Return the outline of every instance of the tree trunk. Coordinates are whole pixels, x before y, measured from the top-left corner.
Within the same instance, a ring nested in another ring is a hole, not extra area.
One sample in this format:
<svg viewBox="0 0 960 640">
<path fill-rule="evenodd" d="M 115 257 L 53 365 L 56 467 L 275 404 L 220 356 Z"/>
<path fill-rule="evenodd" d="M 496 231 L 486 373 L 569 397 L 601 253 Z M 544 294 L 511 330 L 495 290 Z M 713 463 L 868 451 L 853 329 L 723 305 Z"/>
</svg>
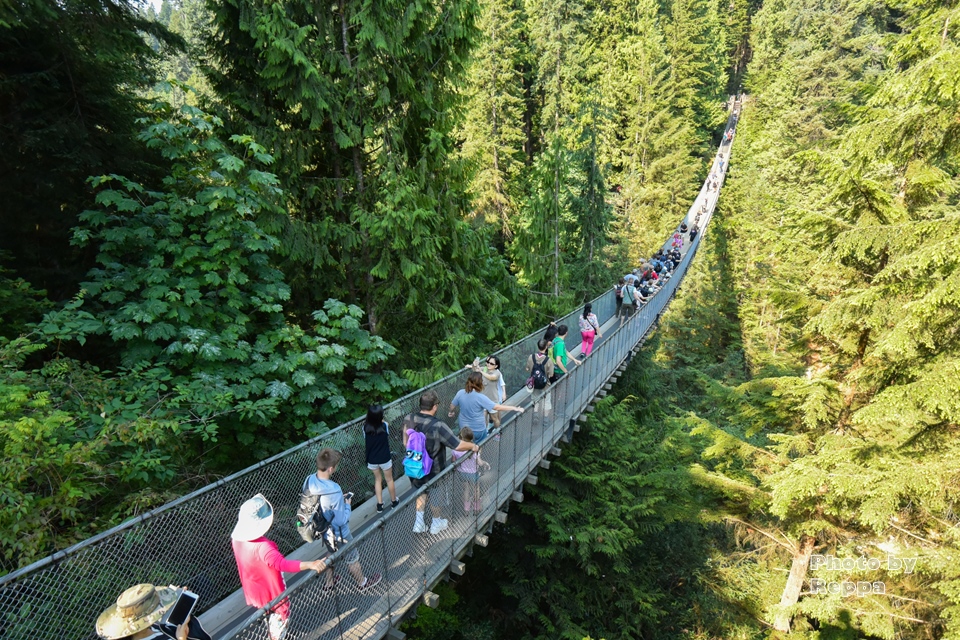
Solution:
<svg viewBox="0 0 960 640">
<path fill-rule="evenodd" d="M 559 154 L 555 160 L 555 173 L 554 196 L 556 212 L 555 225 L 555 239 L 554 254 L 554 297 L 558 299 L 560 294 L 559 285 L 559 220 L 560 208 L 559 197 L 560 183 L 559 179 L 560 165 L 560 159 Z"/>
<path fill-rule="evenodd" d="M 361 227 L 363 265 L 367 266 L 364 278 L 366 285 L 365 297 L 370 333 L 376 336 L 378 328 L 378 317 L 374 287 L 374 279 L 370 270 L 373 266 L 370 250 L 370 242 L 367 232 Z M 353 68 L 351 57 L 349 38 L 349 22 L 347 18 L 344 0 L 339 0 L 339 6 L 341 25 L 342 50 L 347 70 L 352 73 L 355 86 L 359 95 L 360 80 Z M 357 202 L 360 207 L 364 206 L 365 193 L 363 160 L 360 147 L 362 141 L 355 141 L 351 149 L 352 162 L 357 185 Z M 356 108 L 356 104 L 352 99 L 347 105 L 348 112 L 352 115 L 356 113 L 361 132 L 363 129 L 362 123 L 363 117 Z"/>
<path fill-rule="evenodd" d="M 774 619 L 773 626 L 777 631 L 788 632 L 790 628 L 791 614 L 785 609 L 796 604 L 800 595 L 809 565 L 809 561 L 813 551 L 816 540 L 812 536 L 803 535 L 798 550 L 794 557 L 788 579 L 784 588 L 780 602 L 781 610 Z"/>
</svg>

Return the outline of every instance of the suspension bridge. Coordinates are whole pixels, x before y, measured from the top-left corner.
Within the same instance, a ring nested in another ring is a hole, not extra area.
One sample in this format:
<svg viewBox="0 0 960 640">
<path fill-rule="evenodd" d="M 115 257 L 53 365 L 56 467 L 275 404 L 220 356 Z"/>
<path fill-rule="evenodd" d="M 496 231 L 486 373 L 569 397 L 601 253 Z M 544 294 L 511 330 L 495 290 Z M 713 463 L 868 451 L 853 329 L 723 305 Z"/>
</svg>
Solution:
<svg viewBox="0 0 960 640">
<path fill-rule="evenodd" d="M 465 479 L 452 464 L 428 485 L 433 500 L 453 496 L 445 511 L 450 526 L 439 535 L 413 534 L 416 493 L 402 474 L 402 458 L 395 459 L 393 471 L 401 501 L 397 507 L 377 514 L 365 458 L 362 417 L 26 567 L 0 578 L 0 636 L 8 640 L 95 640 L 94 620 L 128 586 L 140 583 L 186 586 L 200 595 L 199 618 L 216 640 L 268 640 L 266 617 L 269 606 L 258 610 L 245 604 L 229 539 L 241 502 L 260 492 L 275 505 L 275 522 L 268 535 L 289 559 L 309 561 L 325 555 L 323 541 L 304 545 L 294 526 L 302 479 L 315 471 L 316 452 L 329 446 L 344 453 L 335 480 L 358 497 L 350 522 L 355 539 L 327 559 L 334 572 L 346 573 L 345 555 L 358 549 L 365 574 L 382 573 L 382 583 L 361 593 L 346 579 L 328 591 L 323 576 L 309 571 L 287 576 L 287 589 L 277 600 L 288 599 L 292 610 L 287 635 L 288 640 L 350 640 L 404 637 L 395 626 L 421 602 L 435 606 L 437 596 L 429 590 L 449 574 L 462 574 L 466 568 L 461 559 L 474 545 L 486 546 L 495 522 L 506 522 L 511 502 L 523 501 L 523 486 L 537 483 L 537 469 L 547 468 L 591 412 L 594 400 L 609 391 L 670 303 L 705 237 L 720 192 L 706 181 L 684 219 L 691 228 L 697 219 L 701 231 L 682 251 L 682 259 L 662 288 L 623 325 L 615 315 L 615 298 L 612 289 L 592 301 L 603 335 L 584 362 L 543 391 L 527 392 L 525 364 L 543 333 L 542 329 L 498 351 L 508 396 L 504 403 L 528 408 L 522 415 L 506 413 L 502 427 L 483 442 L 480 455 L 491 467 L 480 479 L 482 505 L 478 512 L 464 513 L 458 506 Z M 384 406 L 386 421 L 399 427 L 405 415 L 417 410 L 419 396 L 430 389 L 440 396 L 439 419 L 468 375 L 461 370 Z M 731 99 L 731 113 L 710 173 L 722 185 L 740 102 Z M 574 329 L 565 337 L 568 350 L 574 357 L 580 353 L 580 333 Z M 403 452 L 401 428 L 391 430 L 391 451 Z M 576 328 L 581 307 L 555 322 Z"/>
</svg>

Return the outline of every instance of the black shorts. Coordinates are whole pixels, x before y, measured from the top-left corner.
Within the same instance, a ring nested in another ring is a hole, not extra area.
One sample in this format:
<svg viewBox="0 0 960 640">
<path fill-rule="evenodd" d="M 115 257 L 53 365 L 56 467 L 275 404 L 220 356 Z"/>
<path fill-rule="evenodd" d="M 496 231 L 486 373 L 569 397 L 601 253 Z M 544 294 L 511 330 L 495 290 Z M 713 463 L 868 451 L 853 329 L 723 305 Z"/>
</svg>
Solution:
<svg viewBox="0 0 960 640">
<path fill-rule="evenodd" d="M 427 475 L 422 478 L 410 478 L 410 483 L 413 487 L 418 489 L 424 486 L 436 476 L 436 473 L 432 471 L 431 473 Z"/>
</svg>

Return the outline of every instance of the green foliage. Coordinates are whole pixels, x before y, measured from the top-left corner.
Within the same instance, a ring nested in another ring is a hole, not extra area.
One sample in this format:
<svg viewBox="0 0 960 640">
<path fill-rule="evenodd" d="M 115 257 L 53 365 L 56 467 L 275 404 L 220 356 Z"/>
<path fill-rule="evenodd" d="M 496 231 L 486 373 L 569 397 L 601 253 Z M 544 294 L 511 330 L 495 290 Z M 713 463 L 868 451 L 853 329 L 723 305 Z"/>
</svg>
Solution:
<svg viewBox="0 0 960 640">
<path fill-rule="evenodd" d="M 361 309 L 330 299 L 313 316 L 313 331 L 306 330 L 285 314 L 290 289 L 271 261 L 279 242 L 260 228 L 255 220 L 282 196 L 275 176 L 263 170 L 273 159 L 250 137 L 232 136 L 232 148 L 217 137 L 219 120 L 187 105 L 146 127 L 143 141 L 172 161 L 172 171 L 161 190 L 152 190 L 119 175 L 94 178 L 100 209 L 85 212 L 74 239 L 80 245 L 97 244 L 99 267 L 91 271 L 84 296 L 44 320 L 39 327 L 47 335 L 84 343 L 89 335 L 105 336 L 118 349 L 120 364 L 133 370 L 156 366 L 168 372 L 175 397 L 169 404 L 193 415 L 197 431 L 206 438 L 215 437 L 222 426 L 229 425 L 225 434 L 245 447 L 254 443 L 259 428 L 280 423 L 274 437 L 281 441 L 320 433 L 327 419 L 340 420 L 355 413 L 371 397 L 388 395 L 403 385 L 395 374 L 376 370 L 394 348 L 360 327 Z"/>
<path fill-rule="evenodd" d="M 251 133 L 277 157 L 276 169 L 286 194 L 283 212 L 260 216 L 264 228 L 279 237 L 297 309 L 313 300 L 333 297 L 356 301 L 364 310 L 370 333 L 389 337 L 401 347 L 411 364 L 424 366 L 437 343 L 433 336 L 465 331 L 491 342 L 505 329 L 499 317 L 514 289 L 506 264 L 493 250 L 489 230 L 470 225 L 461 214 L 470 209 L 462 163 L 457 160 L 452 135 L 459 102 L 455 89 L 462 81 L 474 39 L 477 5 L 471 1 L 411 5 L 401 2 L 371 4 L 368 0 L 344 1 L 320 11 L 308 0 L 270 4 L 235 0 L 209 4 L 215 21 L 207 44 L 216 63 L 210 80 L 223 101 L 228 125 L 235 132 Z M 410 327 L 432 327 L 435 331 L 411 331 Z"/>
<path fill-rule="evenodd" d="M 209 27 L 211 17 L 204 0 L 179 0 L 175 2 L 163 0 L 159 14 L 155 12 L 153 6 L 148 4 L 145 8 L 147 18 L 157 20 L 173 33 L 181 37 L 185 45 L 182 49 L 163 51 L 154 37 L 148 39 L 152 47 L 159 50 L 162 56 L 156 67 L 156 73 L 160 83 L 153 88 L 151 95 L 165 100 L 176 106 L 187 104 L 197 105 L 201 103 L 207 104 L 217 101 L 201 68 L 211 63 L 203 50 L 203 34 Z M 185 90 L 183 85 L 189 86 L 193 90 Z"/>
<path fill-rule="evenodd" d="M 13 337 L 24 331 L 28 323 L 37 321 L 43 313 L 49 309 L 51 305 L 45 296 L 47 292 L 36 290 L 22 278 L 12 278 L 8 276 L 9 271 L 0 266 L 0 336 Z M 4 254 L 0 253 L 0 259 L 5 258 Z"/>
<path fill-rule="evenodd" d="M 134 92 L 148 88 L 153 81 L 152 65 L 157 55 L 144 41 L 142 33 L 151 34 L 163 47 L 179 47 L 179 40 L 160 25 L 140 18 L 130 0 L 66 0 L 55 2 L 31 0 L 0 4 L 0 146 L 0 190 L 4 195 L 0 210 L 4 233 L 0 233 L 0 249 L 14 257 L 13 268 L 30 285 L 47 291 L 53 300 L 69 299 L 90 263 L 88 256 L 69 250 L 69 235 L 79 213 L 91 203 L 85 180 L 92 174 L 124 171 L 139 178 L 155 174 L 161 159 L 146 152 L 136 138 L 139 127 L 135 122 L 144 105 Z"/>
<path fill-rule="evenodd" d="M 470 188 L 475 212 L 487 222 L 499 226 L 506 237 L 513 235 L 509 225 L 517 212 L 517 199 L 522 197 L 520 190 L 525 159 L 524 146 L 527 141 L 523 120 L 526 109 L 524 68 L 528 64 L 529 52 L 524 38 L 526 18 L 523 4 L 514 0 L 491 0 L 482 4 L 478 26 L 482 34 L 471 58 L 466 89 L 467 109 L 464 117 L 462 154 L 471 164 L 473 171 Z"/>
<path fill-rule="evenodd" d="M 849 2 L 829 10 L 815 3 L 767 3 L 755 18 L 754 60 L 747 79 L 756 101 L 748 105 L 738 139 L 738 161 L 727 189 L 735 272 L 739 277 L 744 349 L 753 379 L 738 385 L 706 387 L 718 409 L 699 414 L 710 423 L 697 431 L 709 439 L 702 481 L 726 488 L 725 505 L 754 526 L 783 540 L 815 535 L 819 554 L 918 557 L 923 579 L 891 571 L 841 577 L 885 581 L 887 596 L 850 599 L 807 595 L 789 610 L 796 631 L 819 625 L 823 637 L 898 637 L 919 622 L 924 637 L 954 637 L 956 561 L 959 551 L 954 534 L 957 415 L 955 409 L 956 316 L 952 281 L 956 270 L 956 145 L 941 114 L 954 108 L 952 94 L 930 90 L 957 75 L 952 56 L 957 47 L 942 4 L 888 7 Z M 774 590 L 763 606 L 774 613 L 777 601 Z"/>
<path fill-rule="evenodd" d="M 0 569 L 5 573 L 46 556 L 145 509 L 161 504 L 174 496 L 167 489 L 181 482 L 192 487 L 204 481 L 183 470 L 192 448 L 181 439 L 189 424 L 175 420 L 160 407 L 171 388 L 170 377 L 160 371 L 143 369 L 116 376 L 67 358 L 52 358 L 40 369 L 32 369 L 23 363 L 46 349 L 35 334 L 9 341 L 0 339 L 0 445 L 5 463 L 2 469 L 3 500 L 0 509 Z"/>
</svg>

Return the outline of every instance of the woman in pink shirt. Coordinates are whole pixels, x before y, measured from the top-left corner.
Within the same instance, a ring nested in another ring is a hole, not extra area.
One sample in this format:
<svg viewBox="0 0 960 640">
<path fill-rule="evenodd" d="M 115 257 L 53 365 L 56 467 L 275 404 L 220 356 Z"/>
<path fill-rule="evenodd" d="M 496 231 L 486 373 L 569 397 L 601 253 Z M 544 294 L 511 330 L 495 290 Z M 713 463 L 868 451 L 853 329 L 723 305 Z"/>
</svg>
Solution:
<svg viewBox="0 0 960 640">
<path fill-rule="evenodd" d="M 292 573 L 310 569 L 321 573 L 327 568 L 324 559 L 307 562 L 285 559 L 274 542 L 264 537 L 272 525 L 274 514 L 272 506 L 262 494 L 258 494 L 241 505 L 238 521 L 231 535 L 232 543 L 242 587 L 247 604 L 259 608 L 264 607 L 283 592 L 286 588 L 281 572 Z M 271 640 L 283 640 L 290 609 L 289 601 L 284 600 L 271 611 L 268 617 L 268 632 Z"/>
</svg>

